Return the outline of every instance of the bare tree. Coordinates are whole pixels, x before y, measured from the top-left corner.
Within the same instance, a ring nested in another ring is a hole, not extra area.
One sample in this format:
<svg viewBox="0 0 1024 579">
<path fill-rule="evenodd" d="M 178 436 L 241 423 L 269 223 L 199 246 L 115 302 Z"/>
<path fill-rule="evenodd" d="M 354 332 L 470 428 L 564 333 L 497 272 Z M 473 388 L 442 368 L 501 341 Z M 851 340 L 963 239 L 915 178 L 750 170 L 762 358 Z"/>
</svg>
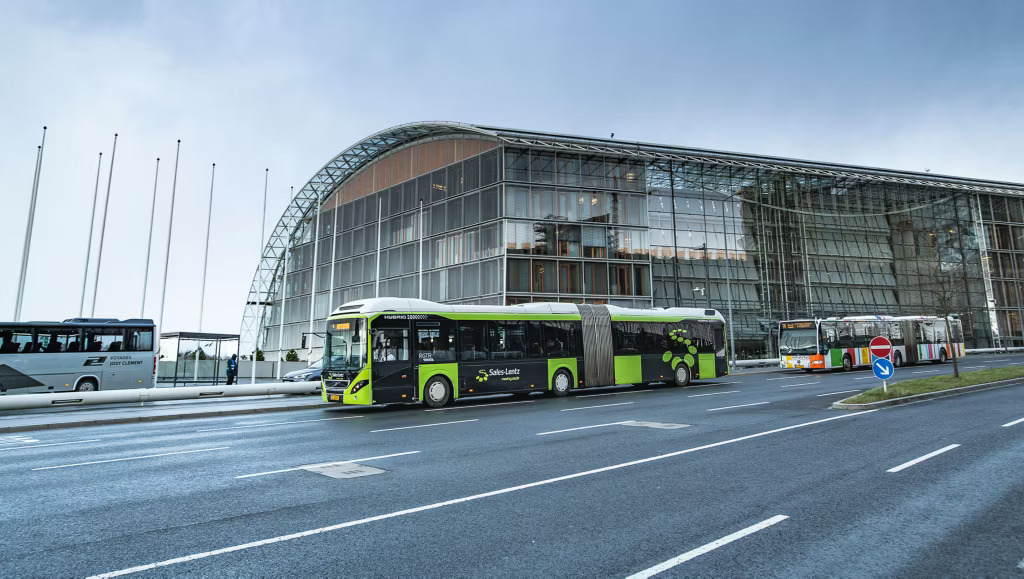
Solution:
<svg viewBox="0 0 1024 579">
<path fill-rule="evenodd" d="M 959 377 L 957 350 L 952 347 L 954 337 L 949 320 L 951 315 L 958 313 L 966 290 L 964 283 L 964 263 L 946 264 L 939 262 L 926 267 L 921 276 L 924 294 L 930 298 L 930 302 L 936 309 L 936 313 L 943 318 L 945 326 L 946 342 L 949 347 L 948 354 L 953 363 L 953 372 L 954 378 Z"/>
</svg>

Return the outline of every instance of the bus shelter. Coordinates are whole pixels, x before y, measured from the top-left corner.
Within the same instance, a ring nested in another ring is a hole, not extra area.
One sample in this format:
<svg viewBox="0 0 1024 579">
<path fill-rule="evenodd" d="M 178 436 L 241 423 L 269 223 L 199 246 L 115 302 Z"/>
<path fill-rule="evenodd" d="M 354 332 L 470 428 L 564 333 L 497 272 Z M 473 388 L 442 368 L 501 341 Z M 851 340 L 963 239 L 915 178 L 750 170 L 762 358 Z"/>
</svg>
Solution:
<svg viewBox="0 0 1024 579">
<path fill-rule="evenodd" d="M 239 334 L 231 334 L 188 332 L 161 333 L 160 340 L 158 371 L 158 385 L 168 386 L 210 384 L 226 383 L 227 360 L 238 351 Z"/>
</svg>

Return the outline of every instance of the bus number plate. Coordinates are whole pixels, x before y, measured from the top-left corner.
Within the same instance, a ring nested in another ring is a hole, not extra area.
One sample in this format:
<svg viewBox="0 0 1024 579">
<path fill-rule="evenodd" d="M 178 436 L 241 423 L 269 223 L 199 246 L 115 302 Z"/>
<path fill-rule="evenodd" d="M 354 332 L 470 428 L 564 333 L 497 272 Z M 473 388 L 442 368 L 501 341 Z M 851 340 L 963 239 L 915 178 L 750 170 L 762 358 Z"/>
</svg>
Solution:
<svg viewBox="0 0 1024 579">
<path fill-rule="evenodd" d="M 330 395 L 329 397 L 330 401 L 334 401 L 336 402 L 341 400 L 341 399 L 340 395 Z"/>
</svg>

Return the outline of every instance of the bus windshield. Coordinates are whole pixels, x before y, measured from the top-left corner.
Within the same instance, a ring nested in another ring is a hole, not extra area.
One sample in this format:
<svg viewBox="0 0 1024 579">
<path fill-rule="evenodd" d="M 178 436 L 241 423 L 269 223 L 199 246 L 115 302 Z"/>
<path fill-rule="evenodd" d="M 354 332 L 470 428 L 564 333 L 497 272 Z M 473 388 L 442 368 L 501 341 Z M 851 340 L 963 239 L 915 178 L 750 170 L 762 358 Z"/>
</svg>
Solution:
<svg viewBox="0 0 1024 579">
<path fill-rule="evenodd" d="M 807 329 L 782 330 L 779 340 L 780 348 L 780 354 L 784 355 L 805 354 L 817 354 L 817 330 L 813 328 Z"/>
<path fill-rule="evenodd" d="M 366 363 L 367 352 L 366 343 L 366 320 L 362 318 L 350 318 L 352 319 L 332 320 L 327 322 L 327 333 L 325 358 L 325 369 L 361 369 Z"/>
</svg>

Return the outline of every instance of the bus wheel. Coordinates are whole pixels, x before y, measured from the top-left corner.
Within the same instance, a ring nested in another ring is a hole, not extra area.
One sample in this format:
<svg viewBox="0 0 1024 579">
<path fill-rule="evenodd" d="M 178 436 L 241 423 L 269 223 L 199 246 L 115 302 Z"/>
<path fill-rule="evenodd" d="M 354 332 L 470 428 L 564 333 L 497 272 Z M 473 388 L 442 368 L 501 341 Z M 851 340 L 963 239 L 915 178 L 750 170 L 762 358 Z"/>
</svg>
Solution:
<svg viewBox="0 0 1024 579">
<path fill-rule="evenodd" d="M 568 395 L 571 390 L 572 384 L 572 378 L 570 374 L 562 368 L 555 373 L 552 379 L 552 391 L 555 396 L 560 397 L 564 397 Z"/>
<path fill-rule="evenodd" d="M 902 356 L 900 352 L 896 352 L 894 355 L 894 361 L 893 359 L 894 366 L 898 368 L 903 366 L 903 361 Z"/>
<path fill-rule="evenodd" d="M 434 376 L 426 384 L 424 388 L 423 402 L 428 406 L 432 408 L 440 408 L 445 406 L 451 401 L 452 395 L 451 387 L 447 380 L 440 376 Z"/>
<path fill-rule="evenodd" d="M 77 391 L 98 391 L 99 389 L 98 383 L 94 379 L 88 378 L 79 382 L 75 389 Z"/>
<path fill-rule="evenodd" d="M 853 368 L 852 358 L 848 355 L 844 355 L 842 362 L 842 366 L 844 371 L 851 371 Z"/>
<path fill-rule="evenodd" d="M 675 374 L 675 381 L 678 386 L 686 386 L 689 384 L 691 377 L 690 368 L 685 363 L 681 363 L 676 367 Z"/>
<path fill-rule="evenodd" d="M 946 363 L 947 359 L 947 355 L 944 349 L 940 349 L 940 352 L 938 362 L 939 364 L 943 364 Z"/>
</svg>

